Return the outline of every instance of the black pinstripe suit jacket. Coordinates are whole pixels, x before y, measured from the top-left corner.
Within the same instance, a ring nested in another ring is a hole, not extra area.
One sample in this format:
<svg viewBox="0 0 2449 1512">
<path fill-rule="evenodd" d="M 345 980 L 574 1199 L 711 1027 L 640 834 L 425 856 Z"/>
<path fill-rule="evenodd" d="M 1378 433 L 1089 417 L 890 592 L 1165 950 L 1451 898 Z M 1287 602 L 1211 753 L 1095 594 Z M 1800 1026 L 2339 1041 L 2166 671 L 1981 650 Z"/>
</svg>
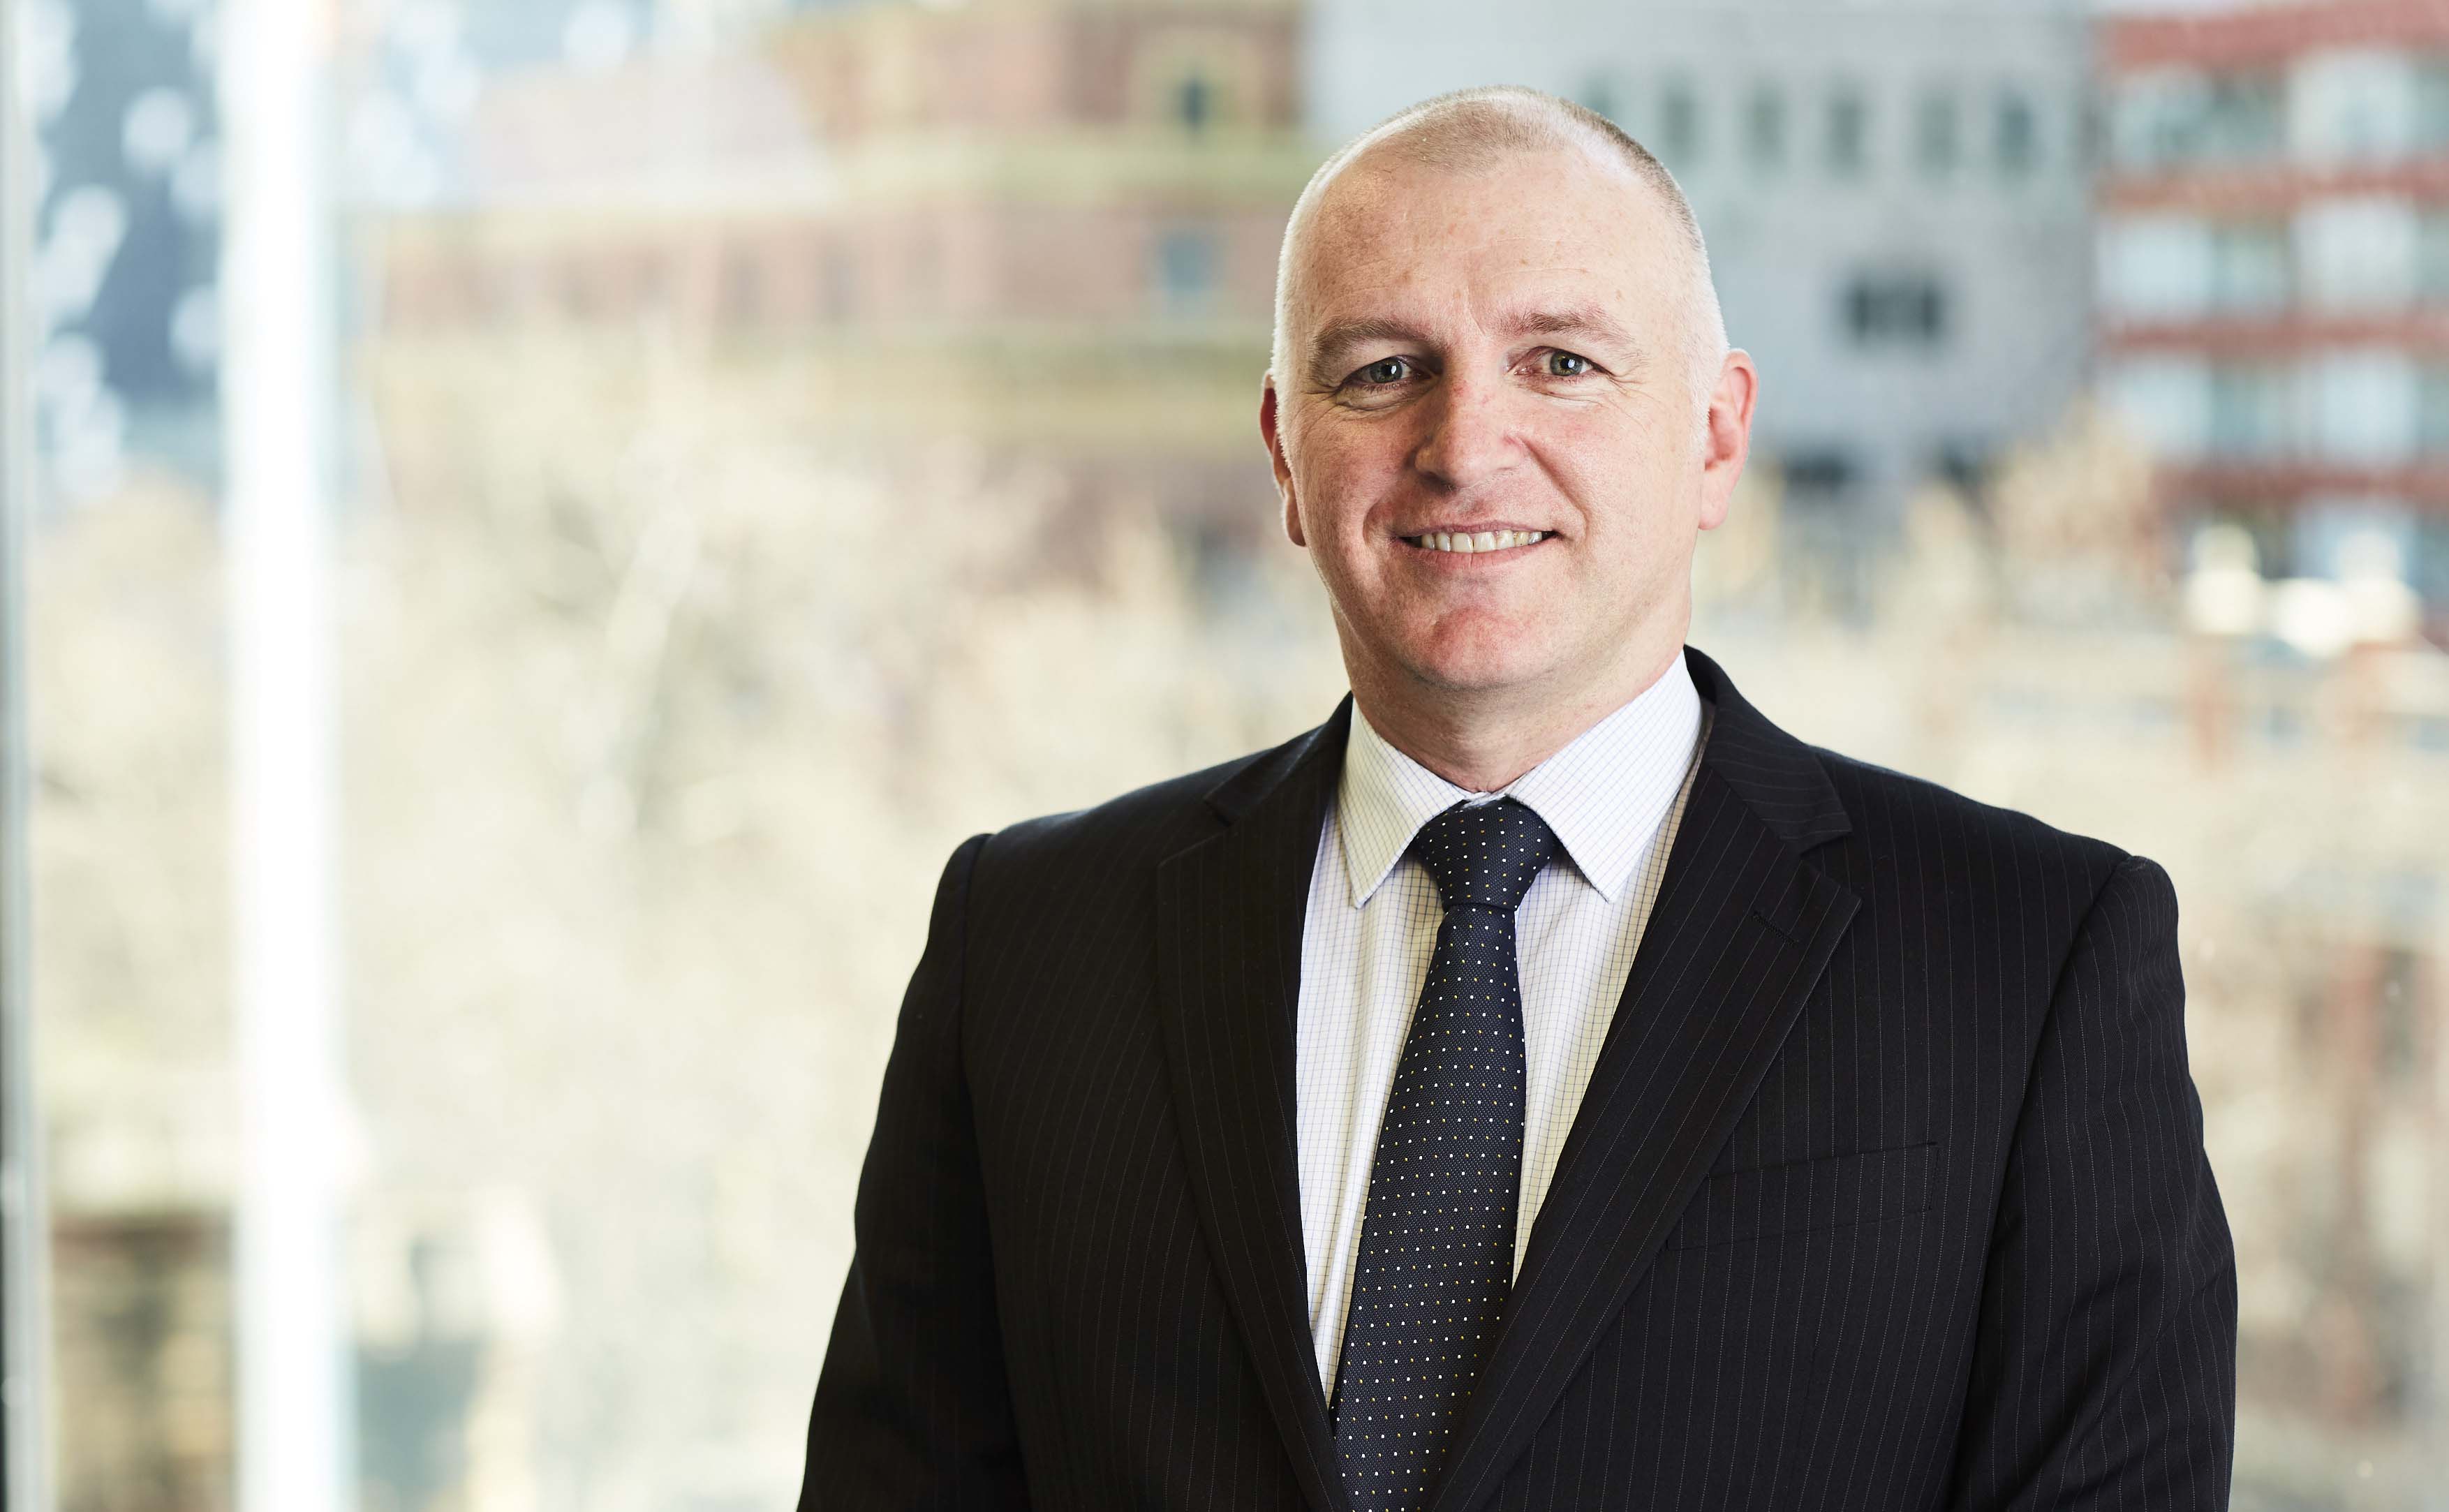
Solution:
<svg viewBox="0 0 2449 1512">
<path fill-rule="evenodd" d="M 1434 1508 L 2208 1508 L 2226 1505 L 2233 1427 L 2235 1269 L 2187 1062 L 2172 887 L 2151 860 L 1798 741 L 1748 706 L 1714 660 L 1687 647 L 1687 665 L 1717 714 L 1650 922 L 1433 1503 Z M 1295 1017 L 1307 883 L 1344 746 L 1349 701 L 1324 726 L 1270 752 L 962 844 L 947 867 L 900 1020 L 856 1205 L 857 1247 L 815 1397 L 801 1509 L 1345 1507 L 1308 1332 L 1294 1136 Z"/>
</svg>

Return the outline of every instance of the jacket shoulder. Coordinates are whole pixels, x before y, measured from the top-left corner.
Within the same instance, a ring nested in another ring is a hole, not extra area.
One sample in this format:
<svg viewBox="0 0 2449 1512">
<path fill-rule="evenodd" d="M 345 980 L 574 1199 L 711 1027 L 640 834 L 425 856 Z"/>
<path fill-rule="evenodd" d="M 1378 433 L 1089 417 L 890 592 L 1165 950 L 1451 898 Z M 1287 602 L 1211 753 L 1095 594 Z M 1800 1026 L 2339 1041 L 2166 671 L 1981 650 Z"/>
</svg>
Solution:
<svg viewBox="0 0 2449 1512">
<path fill-rule="evenodd" d="M 1060 877 L 1076 886 L 1079 878 L 1135 875 L 1219 832 L 1224 824 L 1207 796 L 1257 767 L 1280 758 L 1309 737 L 1305 734 L 1282 744 L 1139 787 L 1090 807 L 1022 819 L 991 833 L 979 860 L 980 870 L 1010 885 L 1032 886 Z"/>
<path fill-rule="evenodd" d="M 2107 840 L 2059 828 L 2026 812 L 1982 801 L 1933 781 L 1813 745 L 1852 824 L 1854 837 L 1870 854 L 1894 856 L 1919 847 L 1943 845 L 1953 850 L 2024 857 L 2060 868 L 2072 866 L 2090 879 L 2094 891 L 2131 856 L 2128 851 Z"/>
</svg>

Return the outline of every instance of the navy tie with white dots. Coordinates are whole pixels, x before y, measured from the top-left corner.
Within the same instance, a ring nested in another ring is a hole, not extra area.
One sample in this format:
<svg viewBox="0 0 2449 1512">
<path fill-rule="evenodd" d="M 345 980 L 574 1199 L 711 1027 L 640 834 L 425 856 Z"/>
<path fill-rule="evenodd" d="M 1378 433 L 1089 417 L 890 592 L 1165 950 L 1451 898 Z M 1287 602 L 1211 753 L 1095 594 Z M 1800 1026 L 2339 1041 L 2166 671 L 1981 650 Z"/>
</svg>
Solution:
<svg viewBox="0 0 2449 1512">
<path fill-rule="evenodd" d="M 1411 852 L 1435 878 L 1444 909 L 1427 978 L 1398 1061 L 1374 1159 L 1333 1407 L 1336 1446 L 1356 1512 L 1408 1512 L 1424 1506 L 1510 1292 L 1525 1113 L 1525 1060 L 1514 911 L 1557 844 L 1547 823 L 1520 801 L 1507 797 L 1476 805 L 1457 803 L 1421 827 Z"/>
</svg>

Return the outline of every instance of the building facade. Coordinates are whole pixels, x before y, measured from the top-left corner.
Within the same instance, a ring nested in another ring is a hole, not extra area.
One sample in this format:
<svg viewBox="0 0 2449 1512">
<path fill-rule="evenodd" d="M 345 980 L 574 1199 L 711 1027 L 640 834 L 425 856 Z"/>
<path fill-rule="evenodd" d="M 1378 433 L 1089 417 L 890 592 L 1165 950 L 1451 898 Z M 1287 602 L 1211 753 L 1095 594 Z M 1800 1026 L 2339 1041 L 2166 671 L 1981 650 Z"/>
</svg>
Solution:
<svg viewBox="0 0 2449 1512">
<path fill-rule="evenodd" d="M 2435 640 L 2449 626 L 2449 12 L 2420 0 L 2325 0 L 2199 14 L 2115 16 L 2101 23 L 2098 49 L 2110 149 L 2099 190 L 2100 345 L 2104 393 L 2162 462 L 2163 508 L 2182 526 L 2215 527 L 2205 539 L 2249 539 L 2262 574 L 2316 581 L 2367 573 L 2397 574 L 2418 592 Z"/>
</svg>

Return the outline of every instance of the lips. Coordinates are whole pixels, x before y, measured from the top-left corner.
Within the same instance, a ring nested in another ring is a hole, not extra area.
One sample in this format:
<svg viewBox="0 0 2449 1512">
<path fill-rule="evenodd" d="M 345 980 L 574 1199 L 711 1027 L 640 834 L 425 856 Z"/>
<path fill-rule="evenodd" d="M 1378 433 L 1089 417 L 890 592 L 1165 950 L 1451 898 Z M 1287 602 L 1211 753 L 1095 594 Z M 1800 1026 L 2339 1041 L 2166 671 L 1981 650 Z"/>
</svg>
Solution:
<svg viewBox="0 0 2449 1512">
<path fill-rule="evenodd" d="M 1545 539 L 1553 531 L 1508 529 L 1475 531 L 1437 531 L 1401 537 L 1408 545 L 1424 549 L 1461 554 L 1503 550 L 1533 544 Z"/>
</svg>

